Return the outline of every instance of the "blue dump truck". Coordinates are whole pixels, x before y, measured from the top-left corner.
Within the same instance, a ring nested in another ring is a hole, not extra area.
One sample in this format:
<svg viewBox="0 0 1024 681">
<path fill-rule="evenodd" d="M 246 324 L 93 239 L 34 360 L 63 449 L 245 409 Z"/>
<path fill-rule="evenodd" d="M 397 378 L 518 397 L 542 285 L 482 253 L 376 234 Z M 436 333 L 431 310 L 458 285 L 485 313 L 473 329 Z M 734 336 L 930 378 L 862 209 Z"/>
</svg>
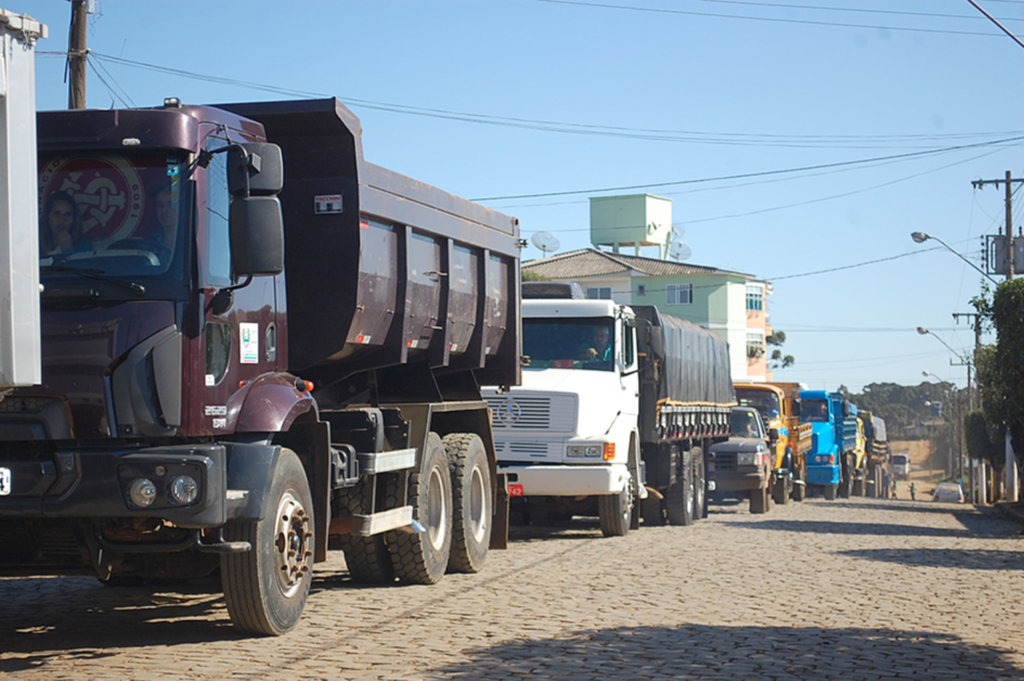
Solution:
<svg viewBox="0 0 1024 681">
<path fill-rule="evenodd" d="M 811 424 L 813 429 L 812 446 L 807 455 L 807 483 L 811 491 L 821 490 L 826 499 L 833 500 L 841 490 L 846 490 L 845 496 L 849 496 L 853 474 L 858 469 L 855 451 L 857 447 L 857 418 L 850 412 L 855 408 L 838 393 L 830 393 L 818 390 L 805 390 L 800 392 L 802 407 L 800 422 Z"/>
</svg>

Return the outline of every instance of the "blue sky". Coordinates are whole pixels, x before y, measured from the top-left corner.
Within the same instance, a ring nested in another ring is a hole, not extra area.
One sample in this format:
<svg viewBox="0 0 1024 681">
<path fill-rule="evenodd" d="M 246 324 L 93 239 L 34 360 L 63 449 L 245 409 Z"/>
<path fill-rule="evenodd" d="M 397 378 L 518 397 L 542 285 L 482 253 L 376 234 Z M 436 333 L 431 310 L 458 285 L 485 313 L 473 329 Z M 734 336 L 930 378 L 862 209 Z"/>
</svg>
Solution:
<svg viewBox="0 0 1024 681">
<path fill-rule="evenodd" d="M 589 196 L 647 192 L 673 199 L 673 222 L 693 252 L 689 262 L 751 273 L 774 283 L 770 321 L 789 338 L 783 350 L 798 362 L 775 376 L 830 390 L 843 383 L 855 391 L 872 382 L 920 383 L 925 370 L 963 386 L 967 375 L 937 338 L 917 335 L 916 326 L 927 327 L 961 354 L 973 346 L 973 331 L 952 312 L 968 312 L 984 278 L 950 252 L 911 242 L 910 231 L 928 231 L 980 265 L 980 235 L 996 233 L 1004 219 L 1003 189 L 973 189 L 971 180 L 1024 176 L 1024 90 L 1020 87 L 1024 50 L 963 0 L 627 0 L 564 2 L 537 0 L 407 0 L 274 2 L 267 0 L 100 0 L 90 20 L 88 106 L 154 106 L 170 95 L 192 104 L 337 95 L 362 119 L 366 159 L 519 217 L 524 237 L 544 231 L 557 235 L 564 251 L 589 246 Z M 37 47 L 37 104 L 40 109 L 65 108 L 64 59 L 56 53 L 67 49 L 68 0 L 0 0 L 0 6 L 48 23 L 51 37 Z M 1024 36 L 1024 1 L 978 0 L 1016 34 Z M 1024 191 L 1015 193 L 1015 226 L 1024 223 Z M 523 259 L 542 255 L 530 245 Z M 819 166 L 817 171 L 776 172 Z"/>
</svg>

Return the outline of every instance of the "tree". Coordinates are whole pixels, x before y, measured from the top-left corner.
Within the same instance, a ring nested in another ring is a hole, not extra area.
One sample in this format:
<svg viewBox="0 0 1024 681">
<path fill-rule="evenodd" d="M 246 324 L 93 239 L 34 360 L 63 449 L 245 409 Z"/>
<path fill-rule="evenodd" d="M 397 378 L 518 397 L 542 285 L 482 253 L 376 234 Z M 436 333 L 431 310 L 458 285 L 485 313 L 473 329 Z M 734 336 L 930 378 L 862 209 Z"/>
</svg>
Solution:
<svg viewBox="0 0 1024 681">
<path fill-rule="evenodd" d="M 521 281 L 549 281 L 550 277 L 545 276 L 538 273 L 532 270 L 528 269 L 521 269 Z"/>
<path fill-rule="evenodd" d="M 997 340 L 993 353 L 980 352 L 983 357 L 976 359 L 982 383 L 982 402 L 988 423 L 997 427 L 1001 426 L 1009 431 L 1014 451 L 1024 453 L 1024 364 L 1020 361 L 1024 354 L 1024 279 L 1014 279 L 1001 283 L 994 292 L 991 306 L 992 322 L 997 334 Z M 1024 457 L 1018 457 L 1017 464 L 1020 473 Z"/>
<path fill-rule="evenodd" d="M 791 366 L 795 363 L 795 358 L 791 355 L 784 356 L 780 347 L 786 342 L 786 335 L 784 331 L 775 331 L 765 337 L 766 344 L 775 347 L 769 358 L 769 368 L 773 370 L 787 368 Z"/>
</svg>

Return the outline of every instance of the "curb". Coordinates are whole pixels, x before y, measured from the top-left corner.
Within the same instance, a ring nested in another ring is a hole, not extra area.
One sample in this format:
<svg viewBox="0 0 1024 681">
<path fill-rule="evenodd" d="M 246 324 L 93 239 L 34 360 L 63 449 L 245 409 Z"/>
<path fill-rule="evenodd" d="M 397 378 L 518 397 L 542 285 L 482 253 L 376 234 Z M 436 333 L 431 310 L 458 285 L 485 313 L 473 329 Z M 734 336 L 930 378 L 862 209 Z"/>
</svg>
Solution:
<svg viewBox="0 0 1024 681">
<path fill-rule="evenodd" d="M 1002 514 L 1021 525 L 1024 527 L 1024 503 L 999 502 L 994 505 Z"/>
</svg>

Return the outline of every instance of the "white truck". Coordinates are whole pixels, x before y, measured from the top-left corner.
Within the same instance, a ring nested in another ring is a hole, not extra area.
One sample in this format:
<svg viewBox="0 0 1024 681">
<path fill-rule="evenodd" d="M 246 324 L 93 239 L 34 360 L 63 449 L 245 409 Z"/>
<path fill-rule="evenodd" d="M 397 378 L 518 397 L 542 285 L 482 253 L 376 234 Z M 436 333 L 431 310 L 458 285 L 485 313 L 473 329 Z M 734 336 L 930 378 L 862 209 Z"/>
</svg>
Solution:
<svg viewBox="0 0 1024 681">
<path fill-rule="evenodd" d="M 608 300 L 583 300 L 579 286 L 552 282 L 523 283 L 523 351 L 525 364 L 521 388 L 484 393 L 492 410 L 498 471 L 507 475 L 514 509 L 535 524 L 580 515 L 598 515 L 604 536 L 622 536 L 639 525 L 641 500 L 645 523 L 687 525 L 706 514 L 706 453 L 711 444 L 728 439 L 730 408 L 735 404 L 725 340 L 708 330 L 660 313 L 654 306 L 623 306 Z"/>
</svg>

